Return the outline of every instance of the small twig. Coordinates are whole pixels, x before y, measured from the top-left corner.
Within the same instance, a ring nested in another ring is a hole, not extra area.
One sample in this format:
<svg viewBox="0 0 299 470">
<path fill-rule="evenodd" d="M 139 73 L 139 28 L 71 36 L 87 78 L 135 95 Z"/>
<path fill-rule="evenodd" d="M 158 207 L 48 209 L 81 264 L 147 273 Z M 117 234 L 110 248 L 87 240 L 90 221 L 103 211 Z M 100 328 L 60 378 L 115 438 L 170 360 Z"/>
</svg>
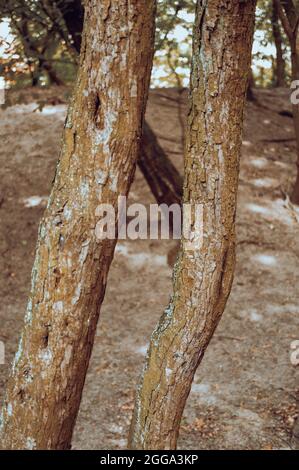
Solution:
<svg viewBox="0 0 299 470">
<path fill-rule="evenodd" d="M 220 339 L 234 340 L 237 341 L 244 341 L 245 338 L 239 337 L 230 336 L 220 335 L 215 335 L 215 338 Z"/>
</svg>

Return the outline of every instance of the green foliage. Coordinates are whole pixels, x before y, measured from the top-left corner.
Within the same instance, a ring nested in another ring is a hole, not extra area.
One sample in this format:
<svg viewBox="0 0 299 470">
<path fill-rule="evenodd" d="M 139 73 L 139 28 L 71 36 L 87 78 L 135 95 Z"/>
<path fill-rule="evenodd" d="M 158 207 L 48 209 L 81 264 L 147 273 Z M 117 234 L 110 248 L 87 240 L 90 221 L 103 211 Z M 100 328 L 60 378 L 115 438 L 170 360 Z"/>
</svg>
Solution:
<svg viewBox="0 0 299 470">
<path fill-rule="evenodd" d="M 154 60 L 154 65 L 152 81 L 154 86 L 172 86 L 181 87 L 188 84 L 191 57 L 193 24 L 195 11 L 196 0 L 175 0 L 171 2 L 167 0 L 158 0 L 158 8 L 156 38 L 156 52 Z"/>
<path fill-rule="evenodd" d="M 75 75 L 76 67 L 76 57 L 71 49 L 69 36 L 61 16 L 57 8 L 56 2 L 45 0 L 0 0 L 0 22 L 7 21 L 10 29 L 10 36 L 14 39 L 8 44 L 2 44 L 3 53 L 1 60 L 1 69 L 6 81 L 11 85 L 25 84 L 42 85 L 54 82 L 58 83 L 73 80 Z"/>
<path fill-rule="evenodd" d="M 252 66 L 254 79 L 257 86 L 264 87 L 270 87 L 275 85 L 276 79 L 275 73 L 276 67 L 276 52 L 273 31 L 273 0 L 258 0 L 256 12 L 256 27 L 255 31 Z M 275 24 L 279 29 L 282 41 L 283 57 L 286 62 L 286 82 L 288 82 L 290 77 L 290 68 L 288 63 L 290 59 L 289 54 L 288 42 L 279 20 Z"/>
</svg>

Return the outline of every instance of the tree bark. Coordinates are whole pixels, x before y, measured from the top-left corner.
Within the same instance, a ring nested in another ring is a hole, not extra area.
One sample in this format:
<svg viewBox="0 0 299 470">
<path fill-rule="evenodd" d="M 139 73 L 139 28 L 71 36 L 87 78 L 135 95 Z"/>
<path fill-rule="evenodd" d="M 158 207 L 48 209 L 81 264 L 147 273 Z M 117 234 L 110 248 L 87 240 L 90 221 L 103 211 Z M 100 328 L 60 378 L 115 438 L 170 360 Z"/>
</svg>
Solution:
<svg viewBox="0 0 299 470">
<path fill-rule="evenodd" d="M 243 113 L 250 63 L 254 21 L 255 1 L 198 0 L 194 33 L 193 60 L 191 79 L 191 108 L 189 114 L 185 160 L 184 203 L 201 204 L 203 208 L 203 244 L 199 250 L 189 251 L 187 243 L 183 236 L 179 257 L 174 269 L 173 296 L 152 336 L 145 367 L 137 394 L 129 441 L 130 449 L 176 449 L 180 421 L 195 373 L 224 310 L 232 285 L 235 261 L 235 219 Z"/>
<path fill-rule="evenodd" d="M 296 171 L 296 180 L 290 198 L 294 204 L 299 205 L 299 112 L 298 105 L 292 105 L 293 121 L 295 133 L 297 154 Z M 295 39 L 291 43 L 291 53 L 292 75 L 292 81 L 299 80 L 299 56 L 297 46 L 297 33 Z"/>
<path fill-rule="evenodd" d="M 156 199 L 158 204 L 165 203 L 169 205 L 177 203 L 181 204 L 182 192 L 182 179 L 174 166 L 160 145 L 154 133 L 148 124 L 145 123 L 142 137 L 140 154 L 138 161 L 138 165 L 152 192 Z M 82 4 L 80 0 L 69 0 L 66 6 L 58 2 L 57 6 L 60 10 L 65 22 L 68 31 L 72 38 L 74 46 L 78 53 L 80 52 L 82 27 L 80 20 L 83 21 L 84 12 Z"/>
<path fill-rule="evenodd" d="M 273 0 L 272 9 L 272 29 L 273 35 L 276 51 L 276 56 L 275 79 L 275 86 L 280 87 L 286 87 L 285 74 L 285 61 L 283 55 L 283 50 L 282 46 L 283 42 L 279 22 L 279 17 L 276 4 L 274 0 Z"/>
<path fill-rule="evenodd" d="M 297 417 L 295 420 L 295 421 L 292 434 L 291 445 L 293 450 L 299 450 L 299 418 L 297 415 Z"/>
<path fill-rule="evenodd" d="M 86 10 L 79 76 L 66 121 L 63 146 L 49 203 L 40 225 L 36 256 L 32 274 L 32 285 L 22 335 L 9 380 L 0 423 L 1 446 L 6 449 L 69 449 L 94 338 L 100 308 L 104 297 L 107 278 L 116 240 L 100 240 L 95 236 L 96 210 L 101 203 L 110 203 L 116 208 L 118 196 L 127 194 L 134 175 L 149 84 L 154 44 L 155 0 L 90 0 L 85 3 Z"/>
</svg>

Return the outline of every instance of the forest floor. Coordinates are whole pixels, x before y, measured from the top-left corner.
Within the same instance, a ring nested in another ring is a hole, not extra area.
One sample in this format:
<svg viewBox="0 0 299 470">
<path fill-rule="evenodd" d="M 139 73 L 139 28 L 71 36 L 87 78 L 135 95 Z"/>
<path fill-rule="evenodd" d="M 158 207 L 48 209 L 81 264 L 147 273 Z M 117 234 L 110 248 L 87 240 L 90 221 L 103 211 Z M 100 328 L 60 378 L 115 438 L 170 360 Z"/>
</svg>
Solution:
<svg viewBox="0 0 299 470">
<path fill-rule="evenodd" d="M 179 443 L 180 449 L 289 449 L 291 429 L 297 412 L 299 371 L 290 361 L 290 343 L 299 338 L 299 293 L 297 284 L 299 259 L 299 214 L 286 198 L 295 178 L 295 145 L 291 118 L 278 112 L 290 110 L 287 90 L 256 90 L 257 103 L 248 103 L 246 112 L 241 167 L 237 222 L 237 268 L 232 292 L 223 318 L 195 378 L 182 421 Z M 125 449 L 136 384 L 141 370 L 151 332 L 169 299 L 171 288 L 171 271 L 166 254 L 174 247 L 174 241 L 120 241 L 112 266 L 73 442 L 74 449 Z M 1 261 L 0 280 L 0 338 L 6 345 L 6 364 L 0 367 L 0 398 L 2 398 L 9 368 L 23 320 L 39 220 L 43 212 L 53 179 L 65 114 L 65 90 L 55 88 L 47 90 L 25 90 L 8 94 L 9 106 L 0 110 L 0 213 L 1 223 L 0 246 Z M 186 109 L 186 96 L 173 89 L 160 89 L 151 91 L 147 115 L 147 119 L 159 137 L 160 143 L 180 170 L 183 166 L 182 123 Z M 130 194 L 131 202 L 151 203 L 155 201 L 138 170 Z"/>
</svg>

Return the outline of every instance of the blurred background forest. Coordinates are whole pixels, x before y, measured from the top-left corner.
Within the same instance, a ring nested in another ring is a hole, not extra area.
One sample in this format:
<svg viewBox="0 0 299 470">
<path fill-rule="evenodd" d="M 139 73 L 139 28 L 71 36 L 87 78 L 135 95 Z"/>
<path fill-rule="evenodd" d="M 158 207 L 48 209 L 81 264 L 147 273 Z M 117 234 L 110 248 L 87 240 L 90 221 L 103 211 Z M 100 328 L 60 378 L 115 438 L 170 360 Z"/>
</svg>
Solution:
<svg viewBox="0 0 299 470">
<path fill-rule="evenodd" d="M 82 23 L 84 14 L 81 0 L 0 0 L 0 72 L 2 87 L 10 88 L 14 87 L 60 85 L 73 83 L 78 63 L 78 52 L 80 48 Z M 152 80 L 152 87 L 183 87 L 188 86 L 191 51 L 191 42 L 195 0 L 158 0 L 156 50 Z M 258 87 L 284 86 L 290 83 L 290 50 L 287 38 L 279 21 L 277 9 L 273 0 L 259 0 L 256 17 L 256 30 L 253 50 L 252 81 Z"/>
</svg>

